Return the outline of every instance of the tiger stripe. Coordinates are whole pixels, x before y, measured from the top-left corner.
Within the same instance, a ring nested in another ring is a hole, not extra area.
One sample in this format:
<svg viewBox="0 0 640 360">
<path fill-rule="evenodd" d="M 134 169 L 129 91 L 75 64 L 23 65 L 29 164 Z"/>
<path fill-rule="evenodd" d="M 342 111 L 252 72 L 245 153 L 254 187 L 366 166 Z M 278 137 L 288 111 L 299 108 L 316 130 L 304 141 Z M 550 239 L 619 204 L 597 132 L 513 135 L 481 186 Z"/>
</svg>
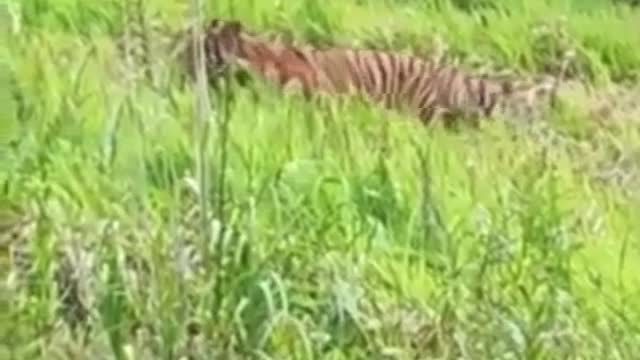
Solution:
<svg viewBox="0 0 640 360">
<path fill-rule="evenodd" d="M 426 123 L 437 117 L 460 117 L 477 118 L 481 116 L 489 117 L 495 114 L 497 109 L 507 109 L 509 102 L 523 101 L 527 107 L 540 95 L 553 93 L 554 85 L 548 82 L 530 84 L 525 82 L 491 79 L 485 76 L 473 76 L 457 67 L 404 54 L 366 49 L 334 48 L 320 49 L 309 46 L 296 47 L 267 40 L 245 31 L 241 22 L 212 19 L 204 32 L 204 48 L 207 60 L 206 67 L 212 82 L 230 67 L 237 67 L 259 75 L 285 89 L 299 89 L 307 98 L 317 93 L 340 94 L 362 94 L 387 108 L 408 110 Z M 193 76 L 192 47 L 187 46 L 183 53 Z"/>
</svg>

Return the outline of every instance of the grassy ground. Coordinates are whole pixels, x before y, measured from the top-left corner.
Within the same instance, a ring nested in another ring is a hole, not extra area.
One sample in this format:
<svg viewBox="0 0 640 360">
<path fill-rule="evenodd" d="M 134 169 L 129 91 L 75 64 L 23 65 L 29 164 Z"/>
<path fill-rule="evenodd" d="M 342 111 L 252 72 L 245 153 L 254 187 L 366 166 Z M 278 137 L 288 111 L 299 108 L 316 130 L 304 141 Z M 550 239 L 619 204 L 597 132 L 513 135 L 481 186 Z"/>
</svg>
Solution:
<svg viewBox="0 0 640 360">
<path fill-rule="evenodd" d="M 426 129 L 410 119 L 359 104 L 326 104 L 318 107 L 265 88 L 256 99 L 248 89 L 237 89 L 228 111 L 228 128 L 220 127 L 212 116 L 205 132 L 195 120 L 194 91 L 168 80 L 161 55 L 152 56 L 156 87 L 124 71 L 113 40 L 128 23 L 120 4 L 107 1 L 45 0 L 10 0 L 2 7 L 3 41 L 1 62 L 0 243 L 3 284 L 0 308 L 0 357 L 5 358 L 175 359 L 188 354 L 197 359 L 232 358 L 412 359 L 417 358 L 511 359 L 634 359 L 640 351 L 640 189 L 640 111 L 636 105 L 640 64 L 640 10 L 595 0 L 492 0 L 480 1 L 356 0 L 210 1 L 205 14 L 239 18 L 253 28 L 285 33 L 299 41 L 391 48 L 417 52 L 439 51 L 469 67 L 509 68 L 518 73 L 555 71 L 565 50 L 576 51 L 570 82 L 560 91 L 563 106 L 535 125 L 514 127 L 495 120 L 476 130 Z M 186 23 L 186 5 L 167 0 L 143 3 L 146 17 L 174 27 Z"/>
</svg>

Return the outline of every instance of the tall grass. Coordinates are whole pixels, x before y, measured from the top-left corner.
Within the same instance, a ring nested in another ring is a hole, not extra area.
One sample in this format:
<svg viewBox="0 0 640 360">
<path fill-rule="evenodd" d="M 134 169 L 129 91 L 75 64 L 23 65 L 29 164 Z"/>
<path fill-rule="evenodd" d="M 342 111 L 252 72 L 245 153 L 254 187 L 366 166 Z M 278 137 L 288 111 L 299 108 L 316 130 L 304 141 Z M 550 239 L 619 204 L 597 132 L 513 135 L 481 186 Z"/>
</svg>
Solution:
<svg viewBox="0 0 640 360">
<path fill-rule="evenodd" d="M 297 41 L 391 48 L 419 52 L 440 51 L 469 67 L 510 68 L 521 73 L 555 70 L 565 49 L 578 51 L 570 76 L 588 81 L 598 95 L 605 85 L 636 82 L 640 63 L 639 10 L 607 2 L 491 0 L 476 3 L 459 1 L 232 1 L 192 2 L 144 1 L 137 7 L 109 1 L 25 0 L 8 2 L 9 29 L 2 91 L 13 105 L 4 109 L 0 179 L 0 251 L 3 283 L 1 300 L 0 351 L 2 358 L 239 358 L 475 358 L 554 358 L 633 359 L 640 349 L 639 207 L 640 133 L 637 106 L 615 107 L 605 118 L 591 111 L 594 97 L 567 92 L 561 108 L 528 128 L 491 120 L 476 130 L 425 128 L 409 117 L 354 102 L 327 102 L 317 106 L 259 83 L 215 93 L 198 80 L 189 87 L 174 79 L 160 50 L 158 23 L 177 29 L 199 15 L 239 18 L 252 28 L 283 32 Z M 124 33 L 138 47 L 140 29 L 129 33 L 123 10 L 144 16 L 150 79 L 138 73 L 135 50 L 128 65 L 118 49 L 116 38 Z"/>
</svg>

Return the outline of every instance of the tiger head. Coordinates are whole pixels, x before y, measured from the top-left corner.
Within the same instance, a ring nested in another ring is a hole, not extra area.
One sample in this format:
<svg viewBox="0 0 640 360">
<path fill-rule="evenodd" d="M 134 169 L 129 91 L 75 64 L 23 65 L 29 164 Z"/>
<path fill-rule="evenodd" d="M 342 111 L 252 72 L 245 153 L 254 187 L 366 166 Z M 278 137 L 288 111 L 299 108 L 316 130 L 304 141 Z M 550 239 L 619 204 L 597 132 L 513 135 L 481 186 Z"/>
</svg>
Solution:
<svg viewBox="0 0 640 360">
<path fill-rule="evenodd" d="M 227 21 L 215 18 L 211 20 L 205 32 L 205 45 L 204 45 L 207 62 L 211 70 L 218 72 L 225 70 L 231 64 L 235 62 L 241 50 L 241 45 L 243 29 L 243 25 L 237 21 Z"/>
<path fill-rule="evenodd" d="M 178 56 L 187 69 L 190 76 L 195 79 L 196 70 L 195 55 L 196 57 L 195 45 L 202 46 L 205 66 L 207 71 L 207 75 L 210 80 L 214 80 L 227 72 L 230 66 L 234 65 L 241 50 L 243 27 L 239 21 L 228 20 L 230 21 L 213 18 L 206 26 L 203 30 L 194 34 L 192 27 L 181 36 L 181 45 L 178 51 Z"/>
</svg>

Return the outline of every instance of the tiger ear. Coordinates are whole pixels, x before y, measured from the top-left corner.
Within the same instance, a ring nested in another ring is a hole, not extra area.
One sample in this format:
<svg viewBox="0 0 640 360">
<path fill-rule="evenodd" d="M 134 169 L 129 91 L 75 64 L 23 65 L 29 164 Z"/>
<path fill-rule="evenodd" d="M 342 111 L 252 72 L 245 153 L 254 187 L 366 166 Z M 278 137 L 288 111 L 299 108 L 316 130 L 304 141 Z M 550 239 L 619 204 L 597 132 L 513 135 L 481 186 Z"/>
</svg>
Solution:
<svg viewBox="0 0 640 360">
<path fill-rule="evenodd" d="M 237 34 L 243 31 L 243 26 L 241 22 L 239 21 L 230 21 L 227 25 L 227 30 L 234 34 Z"/>
</svg>

